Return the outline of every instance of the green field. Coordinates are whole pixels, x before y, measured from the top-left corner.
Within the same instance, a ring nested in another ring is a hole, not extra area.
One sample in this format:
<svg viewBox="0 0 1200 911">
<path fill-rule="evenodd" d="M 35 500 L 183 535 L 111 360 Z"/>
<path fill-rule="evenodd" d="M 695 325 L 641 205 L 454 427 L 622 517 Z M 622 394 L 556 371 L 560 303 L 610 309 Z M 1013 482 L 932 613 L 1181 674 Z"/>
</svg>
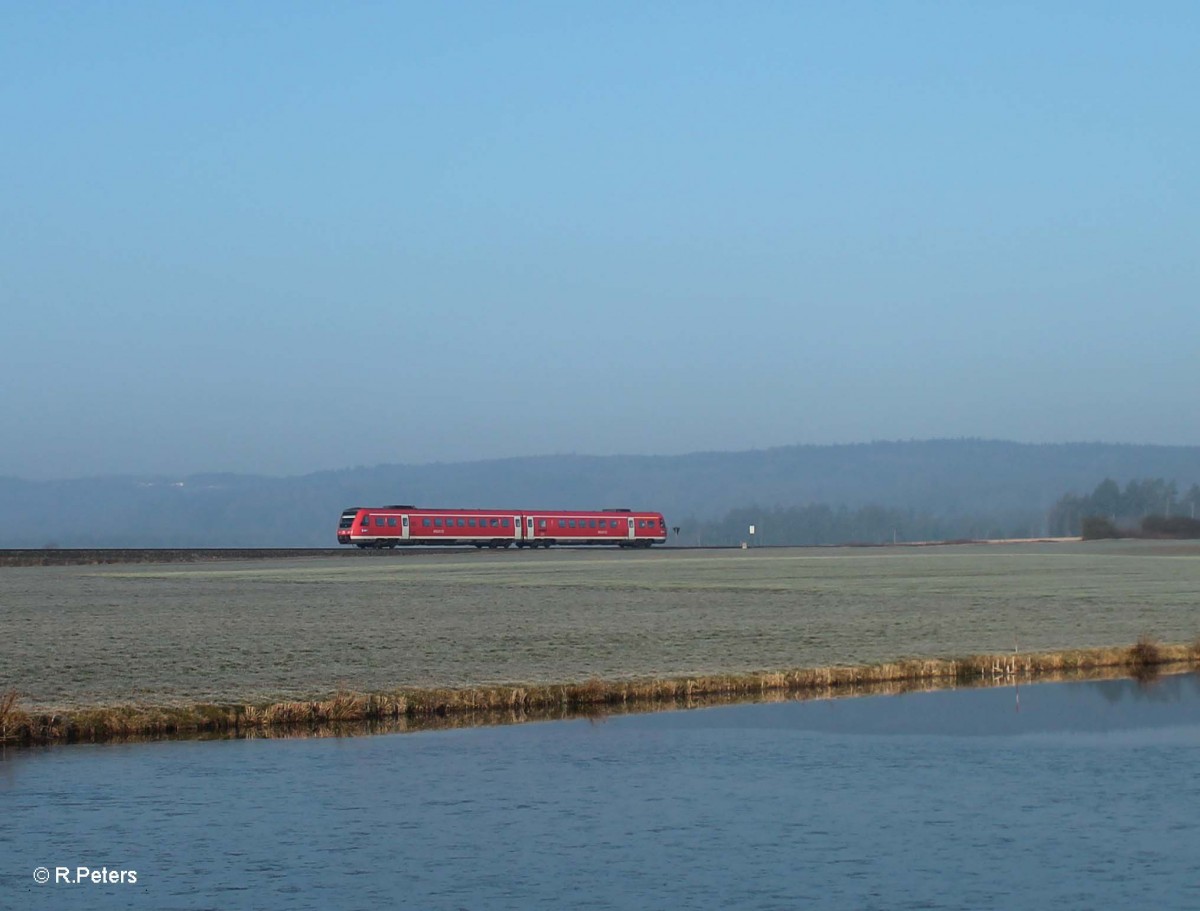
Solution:
<svg viewBox="0 0 1200 911">
<path fill-rule="evenodd" d="M 17 689 L 31 710 L 131 702 L 155 704 L 299 699 L 355 690 L 715 674 L 1003 651 L 1029 651 L 1129 644 L 1145 633 L 1165 641 L 1192 641 L 1200 632 L 1200 546 L 1148 541 L 908 548 L 703 551 L 395 554 L 211 564 L 5 568 L 0 576 L 0 690 Z"/>
</svg>

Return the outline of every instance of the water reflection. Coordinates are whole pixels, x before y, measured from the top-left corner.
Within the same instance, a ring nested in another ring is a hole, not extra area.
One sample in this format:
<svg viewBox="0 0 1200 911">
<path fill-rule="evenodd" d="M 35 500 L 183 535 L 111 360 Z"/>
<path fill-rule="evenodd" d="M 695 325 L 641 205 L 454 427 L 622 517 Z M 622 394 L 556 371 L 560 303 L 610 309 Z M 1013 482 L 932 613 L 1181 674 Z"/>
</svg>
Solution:
<svg viewBox="0 0 1200 911">
<path fill-rule="evenodd" d="M 863 697 L 996 688 L 1011 692 L 1015 712 L 1021 711 L 1021 689 L 1032 685 L 1027 675 L 1012 673 L 989 674 L 966 682 L 949 683 L 939 680 L 911 680 L 818 687 L 795 691 L 767 691 L 755 693 L 691 695 L 683 694 L 658 700 L 576 708 L 554 707 L 532 708 L 513 707 L 383 719 L 326 721 L 241 727 L 233 731 L 107 735 L 104 743 L 141 743 L 165 740 L 210 740 L 335 738 L 367 735 L 409 733 L 487 726 L 502 726 L 576 719 L 599 721 L 621 716 L 753 704 L 769 704 L 854 699 Z M 1161 677 L 1153 667 L 1134 679 L 1118 668 L 1039 674 L 1039 685 L 1070 681 L 1114 681 L 1117 686 L 1103 691 L 1115 699 L 1131 685 L 1146 693 L 1157 693 L 1159 698 L 1170 698 L 1180 684 L 1168 683 L 1179 675 Z M 0 743 L 0 761 L 14 745 Z"/>
<path fill-rule="evenodd" d="M 1080 682 L 997 686 L 969 691 L 937 690 L 878 698 L 826 701 L 808 704 L 748 705 L 731 712 L 716 708 L 704 719 L 674 718 L 672 724 L 727 724 L 735 726 L 778 725 L 804 730 L 853 735 L 998 736 L 1053 732 L 1098 732 L 1200 723 L 1200 676 L 1191 673 L 1144 679 L 1125 678 Z"/>
<path fill-rule="evenodd" d="M 1187 674 L 1144 684 L 1129 680 L 1022 685 L 1019 713 L 1013 687 L 738 706 L 381 737 L 77 746 L 10 752 L 0 767 L 0 898 L 6 906 L 25 908 L 325 909 L 358 908 L 862 908 L 1194 908 L 1200 906 L 1194 847 L 1200 843 L 1200 679 Z M 138 870 L 137 887 L 37 885 L 33 868 L 60 864 Z"/>
</svg>

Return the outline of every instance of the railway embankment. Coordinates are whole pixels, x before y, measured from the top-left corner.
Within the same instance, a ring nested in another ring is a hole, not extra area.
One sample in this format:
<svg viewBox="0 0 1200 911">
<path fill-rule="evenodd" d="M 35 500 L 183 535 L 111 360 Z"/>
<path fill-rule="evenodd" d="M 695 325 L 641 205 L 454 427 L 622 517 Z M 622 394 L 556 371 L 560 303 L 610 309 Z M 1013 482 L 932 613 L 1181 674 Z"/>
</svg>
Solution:
<svg viewBox="0 0 1200 911">
<path fill-rule="evenodd" d="M 255 560 L 350 555 L 344 548 L 81 548 L 45 548 L 41 549 L 0 549 L 0 567 L 135 564 L 197 563 L 239 560 Z"/>
</svg>

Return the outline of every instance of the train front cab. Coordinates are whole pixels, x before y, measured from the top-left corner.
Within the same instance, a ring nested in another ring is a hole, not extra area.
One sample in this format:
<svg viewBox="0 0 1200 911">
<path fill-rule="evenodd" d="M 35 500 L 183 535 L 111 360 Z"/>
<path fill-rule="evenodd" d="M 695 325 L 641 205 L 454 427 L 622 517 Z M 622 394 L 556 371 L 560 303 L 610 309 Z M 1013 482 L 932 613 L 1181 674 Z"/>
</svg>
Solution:
<svg viewBox="0 0 1200 911">
<path fill-rule="evenodd" d="M 665 519 L 661 514 L 642 514 L 629 517 L 629 541 L 621 546 L 648 548 L 655 544 L 662 544 L 666 542 L 667 534 Z"/>
<path fill-rule="evenodd" d="M 343 544 L 354 544 L 361 548 L 393 548 L 401 544 L 409 544 L 409 516 L 393 511 L 412 507 L 396 506 L 377 509 L 350 508 L 343 511 L 338 528 L 338 543 Z"/>
<path fill-rule="evenodd" d="M 355 527 L 360 514 L 363 510 L 359 507 L 351 507 L 343 510 L 340 518 L 337 533 L 337 539 L 339 544 L 350 544 Z"/>
<path fill-rule="evenodd" d="M 625 513 L 627 518 L 627 539 L 618 543 L 621 548 L 648 548 L 655 544 L 662 544 L 666 542 L 667 536 L 665 518 L 659 513 L 634 513 L 626 509 L 604 511 L 609 513 L 616 512 Z"/>
</svg>

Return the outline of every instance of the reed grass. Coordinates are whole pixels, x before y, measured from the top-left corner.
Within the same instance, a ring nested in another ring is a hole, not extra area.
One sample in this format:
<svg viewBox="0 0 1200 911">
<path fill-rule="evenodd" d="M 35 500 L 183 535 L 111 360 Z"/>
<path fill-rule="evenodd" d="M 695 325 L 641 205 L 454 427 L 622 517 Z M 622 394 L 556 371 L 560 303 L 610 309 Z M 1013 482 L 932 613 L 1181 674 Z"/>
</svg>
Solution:
<svg viewBox="0 0 1200 911">
<path fill-rule="evenodd" d="M 27 745 L 181 736 L 268 736 L 274 733 L 302 730 L 311 736 L 339 736 L 379 722 L 389 729 L 405 729 L 419 722 L 432 722 L 431 726 L 508 722 L 547 717 L 570 717 L 597 712 L 654 710 L 735 701 L 780 698 L 814 698 L 948 686 L 977 685 L 1078 675 L 1107 670 L 1145 678 L 1167 667 L 1200 666 L 1200 638 L 1188 644 L 1161 644 L 1145 635 L 1132 646 L 1027 653 L 982 654 L 959 658 L 913 658 L 868 665 L 844 665 L 738 674 L 521 685 L 494 685 L 454 688 L 413 688 L 381 693 L 338 692 L 326 699 L 262 704 L 195 704 L 181 707 L 128 705 L 35 713 L 21 710 L 17 690 L 0 693 L 0 743 Z"/>
<path fill-rule="evenodd" d="M 10 728 L 15 734 L 17 730 L 18 718 L 27 717 L 17 711 L 17 705 L 20 695 L 17 690 L 8 690 L 0 694 L 0 744 L 10 739 Z"/>
<path fill-rule="evenodd" d="M 1156 667 L 1162 663 L 1161 647 L 1153 638 L 1143 634 L 1129 650 L 1128 663 L 1135 672 Z"/>
</svg>

